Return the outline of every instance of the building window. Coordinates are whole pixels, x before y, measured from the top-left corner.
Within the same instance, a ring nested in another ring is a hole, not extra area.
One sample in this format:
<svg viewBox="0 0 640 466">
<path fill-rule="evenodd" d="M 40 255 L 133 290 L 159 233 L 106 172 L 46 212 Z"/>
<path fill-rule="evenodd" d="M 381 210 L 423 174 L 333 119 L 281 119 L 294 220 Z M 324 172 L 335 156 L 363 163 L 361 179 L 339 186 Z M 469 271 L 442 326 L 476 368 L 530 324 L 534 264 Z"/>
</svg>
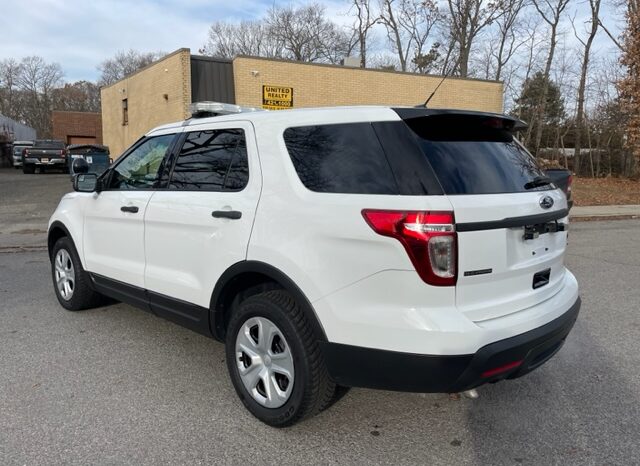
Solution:
<svg viewBox="0 0 640 466">
<path fill-rule="evenodd" d="M 128 125 L 128 98 L 127 100 L 126 98 L 122 100 L 122 125 Z"/>
</svg>

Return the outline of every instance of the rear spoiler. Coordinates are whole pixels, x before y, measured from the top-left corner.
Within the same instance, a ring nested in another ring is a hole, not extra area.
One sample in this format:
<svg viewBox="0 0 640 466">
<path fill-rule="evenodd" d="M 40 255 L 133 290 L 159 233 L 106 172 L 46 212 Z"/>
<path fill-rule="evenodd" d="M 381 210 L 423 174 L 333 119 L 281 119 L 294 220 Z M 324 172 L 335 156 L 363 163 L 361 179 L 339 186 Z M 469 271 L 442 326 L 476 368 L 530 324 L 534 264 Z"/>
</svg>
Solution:
<svg viewBox="0 0 640 466">
<path fill-rule="evenodd" d="M 401 107 L 393 109 L 402 120 L 410 120 L 419 118 L 445 116 L 451 118 L 459 117 L 476 118 L 487 121 L 488 123 L 493 122 L 497 125 L 501 125 L 502 129 L 512 132 L 522 131 L 528 127 L 527 123 L 521 120 L 511 116 L 497 113 L 473 111 L 468 110 L 446 109 L 436 109 L 420 107 Z"/>
</svg>

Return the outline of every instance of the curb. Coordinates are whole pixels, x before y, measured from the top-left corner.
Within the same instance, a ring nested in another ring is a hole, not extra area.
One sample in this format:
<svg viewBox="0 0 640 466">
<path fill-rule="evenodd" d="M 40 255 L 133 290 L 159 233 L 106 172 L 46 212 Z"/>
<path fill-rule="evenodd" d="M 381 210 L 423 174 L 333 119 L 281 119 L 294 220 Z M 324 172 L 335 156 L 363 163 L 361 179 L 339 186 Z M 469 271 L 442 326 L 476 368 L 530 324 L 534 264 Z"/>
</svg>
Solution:
<svg viewBox="0 0 640 466">
<path fill-rule="evenodd" d="M 640 215 L 626 214 L 621 215 L 586 215 L 570 216 L 570 221 L 577 222 L 599 221 L 608 220 L 619 220 L 640 219 Z"/>
</svg>

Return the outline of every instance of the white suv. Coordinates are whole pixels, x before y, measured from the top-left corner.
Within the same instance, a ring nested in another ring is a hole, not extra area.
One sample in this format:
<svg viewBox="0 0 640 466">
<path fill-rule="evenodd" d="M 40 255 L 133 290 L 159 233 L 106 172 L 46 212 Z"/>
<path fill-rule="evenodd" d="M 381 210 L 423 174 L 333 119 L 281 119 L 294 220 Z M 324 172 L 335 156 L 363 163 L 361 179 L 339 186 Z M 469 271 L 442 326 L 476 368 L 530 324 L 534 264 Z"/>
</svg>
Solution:
<svg viewBox="0 0 640 466">
<path fill-rule="evenodd" d="M 73 192 L 64 196 L 50 221 L 48 239 L 55 291 L 62 306 L 74 311 L 98 305 L 104 296 L 127 302 L 225 343 L 229 375 L 242 402 L 257 418 L 273 426 L 288 426 L 329 406 L 353 386 L 417 392 L 461 392 L 489 382 L 520 377 L 546 362 L 559 350 L 576 320 L 580 305 L 576 278 L 564 267 L 568 214 L 566 196 L 545 178 L 532 157 L 512 136 L 522 123 L 505 115 L 419 108 L 353 107 L 291 110 L 282 112 L 242 112 L 188 120 L 159 127 L 142 137 L 102 175 L 76 175 Z"/>
</svg>

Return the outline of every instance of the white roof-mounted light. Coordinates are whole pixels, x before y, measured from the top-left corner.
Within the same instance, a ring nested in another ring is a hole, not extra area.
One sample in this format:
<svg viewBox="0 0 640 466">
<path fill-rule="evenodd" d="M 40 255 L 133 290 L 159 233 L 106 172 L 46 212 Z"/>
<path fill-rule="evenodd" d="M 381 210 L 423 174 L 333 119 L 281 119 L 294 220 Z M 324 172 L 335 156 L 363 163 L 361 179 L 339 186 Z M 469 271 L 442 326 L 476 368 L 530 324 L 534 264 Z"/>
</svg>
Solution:
<svg viewBox="0 0 640 466">
<path fill-rule="evenodd" d="M 195 102 L 190 104 L 189 108 L 193 118 L 200 118 L 216 116 L 259 111 L 263 111 L 262 109 L 250 107 L 243 107 L 232 104 L 208 101 L 201 102 Z"/>
</svg>

